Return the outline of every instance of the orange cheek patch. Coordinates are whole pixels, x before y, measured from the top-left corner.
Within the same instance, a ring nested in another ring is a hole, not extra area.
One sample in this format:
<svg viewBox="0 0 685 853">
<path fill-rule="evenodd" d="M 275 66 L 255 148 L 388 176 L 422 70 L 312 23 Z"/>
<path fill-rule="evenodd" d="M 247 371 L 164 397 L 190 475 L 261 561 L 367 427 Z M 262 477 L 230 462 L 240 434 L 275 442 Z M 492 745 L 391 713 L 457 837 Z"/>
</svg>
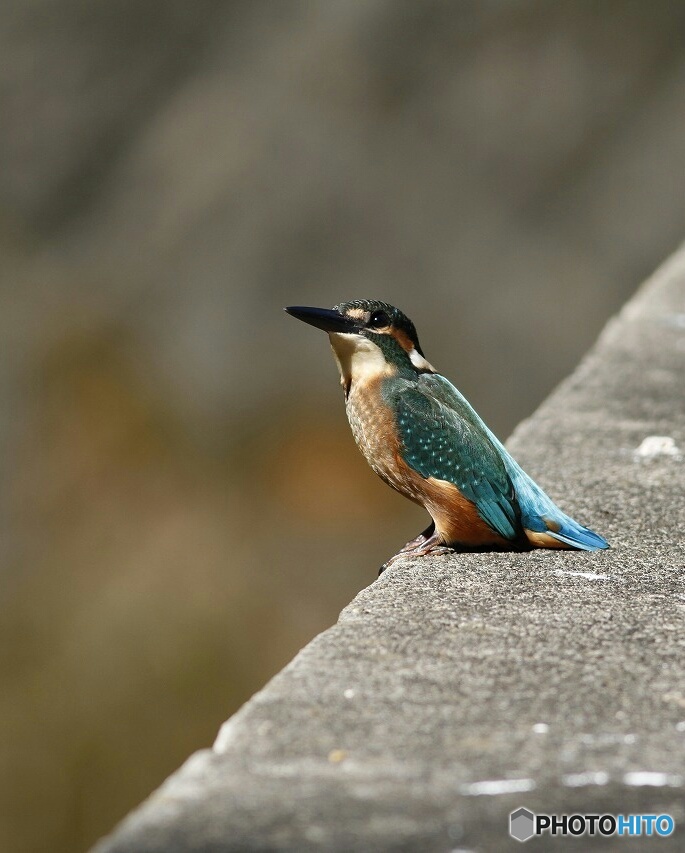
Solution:
<svg viewBox="0 0 685 853">
<path fill-rule="evenodd" d="M 390 333 L 397 341 L 408 354 L 415 348 L 413 343 L 407 334 L 403 330 L 399 329 L 393 329 Z"/>
</svg>

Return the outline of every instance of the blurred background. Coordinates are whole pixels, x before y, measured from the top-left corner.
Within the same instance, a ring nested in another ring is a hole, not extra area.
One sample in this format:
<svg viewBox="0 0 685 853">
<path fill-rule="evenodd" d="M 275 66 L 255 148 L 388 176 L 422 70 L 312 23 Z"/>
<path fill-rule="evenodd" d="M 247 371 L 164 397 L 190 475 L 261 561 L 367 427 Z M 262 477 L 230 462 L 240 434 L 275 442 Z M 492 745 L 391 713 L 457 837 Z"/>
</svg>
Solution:
<svg viewBox="0 0 685 853">
<path fill-rule="evenodd" d="M 682 238 L 685 219 L 685 5 L 677 0 L 580 2 L 573 0 L 272 0 L 5 0 L 0 7 L 0 615 L 0 850 L 60 853 L 86 849 L 195 749 L 209 745 L 222 721 L 376 577 L 378 565 L 427 524 L 424 514 L 374 479 L 352 442 L 326 337 L 282 314 L 285 304 L 329 305 L 356 297 L 380 298 L 401 306 L 416 323 L 428 358 L 455 382 L 502 438 L 571 370 L 608 318 Z"/>
</svg>

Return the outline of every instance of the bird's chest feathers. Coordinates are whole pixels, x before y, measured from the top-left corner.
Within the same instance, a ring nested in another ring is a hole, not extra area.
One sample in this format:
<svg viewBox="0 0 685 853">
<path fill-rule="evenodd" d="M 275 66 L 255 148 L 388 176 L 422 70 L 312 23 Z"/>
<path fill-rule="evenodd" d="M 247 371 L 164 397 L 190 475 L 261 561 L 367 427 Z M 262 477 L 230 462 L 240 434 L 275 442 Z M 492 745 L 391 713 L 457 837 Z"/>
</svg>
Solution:
<svg viewBox="0 0 685 853">
<path fill-rule="evenodd" d="M 342 384 L 345 390 L 347 416 L 356 442 L 372 469 L 383 479 L 392 486 L 403 491 L 403 479 L 400 473 L 400 448 L 393 412 L 383 399 L 382 392 L 383 382 L 397 373 L 397 368 L 386 361 L 379 347 L 372 342 L 358 336 L 342 334 L 331 334 L 331 343 L 340 372 Z"/>
<path fill-rule="evenodd" d="M 346 404 L 347 415 L 355 440 L 363 454 L 374 471 L 387 481 L 394 480 L 398 472 L 397 461 L 399 446 L 392 412 L 383 401 L 381 395 L 381 377 L 361 383 L 353 382 L 348 393 Z"/>
<path fill-rule="evenodd" d="M 369 462 L 374 466 L 373 458 L 387 443 L 391 431 L 394 435 L 392 416 L 382 401 L 381 388 L 383 380 L 395 373 L 395 368 L 386 361 L 380 348 L 371 341 L 358 335 L 352 335 L 335 333 L 330 335 L 331 344 L 340 373 L 342 385 L 345 391 L 347 413 L 355 439 Z"/>
<path fill-rule="evenodd" d="M 346 402 L 347 415 L 355 438 L 362 449 L 373 447 L 377 449 L 380 444 L 386 442 L 389 434 L 395 432 L 391 414 L 381 400 L 380 386 L 381 380 L 371 380 L 365 383 L 354 383 L 350 388 Z"/>
</svg>

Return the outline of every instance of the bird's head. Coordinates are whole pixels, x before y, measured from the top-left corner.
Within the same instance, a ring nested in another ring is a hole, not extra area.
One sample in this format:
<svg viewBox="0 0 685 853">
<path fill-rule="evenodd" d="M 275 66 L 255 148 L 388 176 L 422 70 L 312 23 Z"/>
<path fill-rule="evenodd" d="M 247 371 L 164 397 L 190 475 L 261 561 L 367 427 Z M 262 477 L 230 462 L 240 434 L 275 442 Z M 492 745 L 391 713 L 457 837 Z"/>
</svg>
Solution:
<svg viewBox="0 0 685 853">
<path fill-rule="evenodd" d="M 347 392 L 352 384 L 365 381 L 383 375 L 392 375 L 401 371 L 424 372 L 435 372 L 423 355 L 414 324 L 403 312 L 391 305 L 377 300 L 358 300 L 338 304 L 332 309 L 293 306 L 285 309 L 292 316 L 329 333 L 330 341 L 340 369 L 342 382 Z"/>
</svg>

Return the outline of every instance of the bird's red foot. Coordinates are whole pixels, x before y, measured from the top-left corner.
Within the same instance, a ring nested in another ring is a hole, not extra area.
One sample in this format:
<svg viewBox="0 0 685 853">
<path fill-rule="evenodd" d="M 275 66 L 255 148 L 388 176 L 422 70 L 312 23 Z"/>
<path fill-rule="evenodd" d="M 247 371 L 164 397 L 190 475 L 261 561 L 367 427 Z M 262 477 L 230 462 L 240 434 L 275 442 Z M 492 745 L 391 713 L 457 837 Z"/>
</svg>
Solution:
<svg viewBox="0 0 685 853">
<path fill-rule="evenodd" d="M 435 529 L 435 524 L 431 523 L 428 528 L 416 537 L 405 544 L 395 556 L 397 557 L 408 552 L 412 552 L 425 544 L 429 537 L 433 536 Z"/>
<path fill-rule="evenodd" d="M 436 532 L 433 524 L 429 528 L 417 537 L 406 544 L 401 550 L 382 565 L 379 571 L 379 576 L 388 568 L 401 558 L 406 557 L 433 556 L 451 553 L 454 549 L 444 544 Z"/>
</svg>

